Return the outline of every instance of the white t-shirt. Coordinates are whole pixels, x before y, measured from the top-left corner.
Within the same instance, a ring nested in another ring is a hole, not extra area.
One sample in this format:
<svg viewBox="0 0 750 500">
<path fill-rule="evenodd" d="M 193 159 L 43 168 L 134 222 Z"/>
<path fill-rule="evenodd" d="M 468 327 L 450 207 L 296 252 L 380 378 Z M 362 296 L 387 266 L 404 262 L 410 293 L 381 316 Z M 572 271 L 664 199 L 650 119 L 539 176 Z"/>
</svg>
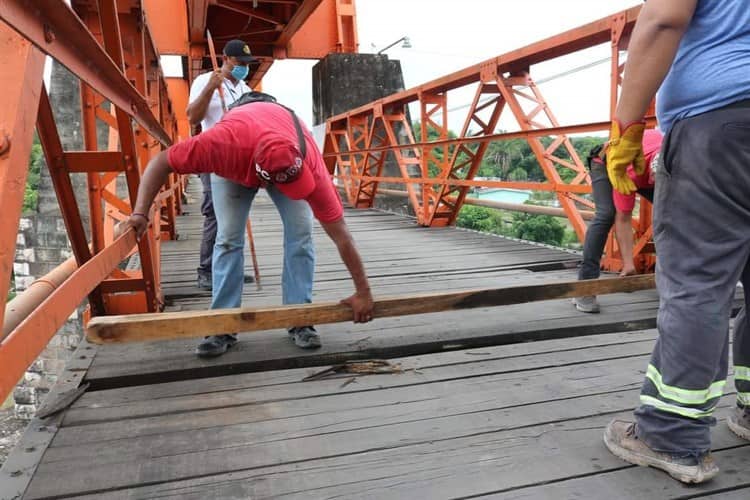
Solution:
<svg viewBox="0 0 750 500">
<path fill-rule="evenodd" d="M 201 122 L 201 128 L 204 132 L 214 126 L 222 117 L 224 113 L 222 109 L 221 102 L 217 89 L 213 94 L 210 101 L 204 118 Z M 225 103 L 227 107 L 240 97 L 242 94 L 252 91 L 244 81 L 238 81 L 236 85 L 226 78 L 222 84 Z M 200 75 L 195 78 L 191 86 L 189 98 L 189 104 L 198 99 L 209 80 L 212 73 L 208 72 Z"/>
</svg>

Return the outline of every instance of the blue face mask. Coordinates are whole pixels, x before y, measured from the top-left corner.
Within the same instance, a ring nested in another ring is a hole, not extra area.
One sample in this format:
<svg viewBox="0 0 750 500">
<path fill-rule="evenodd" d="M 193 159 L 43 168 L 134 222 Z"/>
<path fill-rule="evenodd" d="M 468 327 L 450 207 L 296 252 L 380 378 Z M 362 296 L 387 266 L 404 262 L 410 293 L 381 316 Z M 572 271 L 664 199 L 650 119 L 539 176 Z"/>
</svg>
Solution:
<svg viewBox="0 0 750 500">
<path fill-rule="evenodd" d="M 235 79 L 240 80 L 244 80 L 248 76 L 249 72 L 249 66 L 243 66 L 235 65 L 232 70 L 231 74 Z"/>
</svg>

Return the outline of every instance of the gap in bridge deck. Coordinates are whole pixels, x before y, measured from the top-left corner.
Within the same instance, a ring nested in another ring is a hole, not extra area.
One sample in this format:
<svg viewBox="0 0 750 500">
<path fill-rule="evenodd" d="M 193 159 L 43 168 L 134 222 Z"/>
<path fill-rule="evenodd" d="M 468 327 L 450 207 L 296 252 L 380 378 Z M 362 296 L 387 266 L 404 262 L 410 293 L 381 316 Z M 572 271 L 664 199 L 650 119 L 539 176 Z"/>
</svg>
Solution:
<svg viewBox="0 0 750 500">
<path fill-rule="evenodd" d="M 288 341 L 283 330 L 240 335 L 240 342 L 224 356 L 211 361 L 199 360 L 192 354 L 197 340 L 102 346 L 87 376 L 93 390 L 215 376 L 233 373 L 327 365 L 349 359 L 388 358 L 528 341 L 648 328 L 653 326 L 657 304 L 655 291 L 602 296 L 603 314 L 588 315 L 577 312 L 567 299 L 496 308 L 380 319 L 366 325 L 340 324 L 318 326 L 325 347 L 312 352 L 299 350 Z M 556 248 L 453 228 L 426 228 L 418 226 L 413 219 L 374 210 L 347 210 L 346 216 L 364 260 L 374 293 L 380 296 L 518 285 L 575 279 L 578 254 Z M 208 309 L 211 293 L 197 290 L 195 280 L 203 218 L 198 209 L 199 183 L 191 181 L 189 214 L 178 218 L 179 240 L 163 244 L 162 278 L 169 311 Z M 243 306 L 280 305 L 281 299 L 282 230 L 280 220 L 272 202 L 260 191 L 251 214 L 263 290 L 257 291 L 255 284 L 244 285 Z M 353 292 L 351 280 L 332 243 L 316 223 L 314 234 L 317 251 L 314 301 L 340 300 Z M 252 275 L 251 261 L 246 250 L 245 272 Z"/>
</svg>

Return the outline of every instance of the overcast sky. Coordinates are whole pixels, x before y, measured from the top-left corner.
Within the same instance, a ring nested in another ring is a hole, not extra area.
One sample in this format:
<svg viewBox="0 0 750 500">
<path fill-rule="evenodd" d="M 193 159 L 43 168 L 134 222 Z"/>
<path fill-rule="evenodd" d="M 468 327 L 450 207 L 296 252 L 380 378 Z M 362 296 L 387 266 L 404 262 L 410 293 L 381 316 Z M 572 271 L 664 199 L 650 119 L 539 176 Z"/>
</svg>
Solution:
<svg viewBox="0 0 750 500">
<path fill-rule="evenodd" d="M 410 37 L 412 48 L 402 48 L 399 44 L 386 52 L 390 58 L 401 60 L 406 88 L 411 88 L 493 57 L 642 3 L 636 0 L 356 0 L 360 52 L 375 52 L 403 36 Z M 571 124 L 608 119 L 609 64 L 604 62 L 539 86 L 561 124 Z M 280 101 L 294 108 L 307 123 L 312 124 L 312 67 L 316 61 L 281 60 L 274 63 L 264 80 L 264 90 L 275 95 Z M 604 46 L 532 68 L 532 77 L 538 81 L 609 57 L 609 47 Z M 449 94 L 449 108 L 468 104 L 473 97 L 473 89 Z M 465 110 L 451 113 L 451 128 L 460 130 Z M 516 128 L 505 119 L 500 126 L 508 130 Z"/>
</svg>

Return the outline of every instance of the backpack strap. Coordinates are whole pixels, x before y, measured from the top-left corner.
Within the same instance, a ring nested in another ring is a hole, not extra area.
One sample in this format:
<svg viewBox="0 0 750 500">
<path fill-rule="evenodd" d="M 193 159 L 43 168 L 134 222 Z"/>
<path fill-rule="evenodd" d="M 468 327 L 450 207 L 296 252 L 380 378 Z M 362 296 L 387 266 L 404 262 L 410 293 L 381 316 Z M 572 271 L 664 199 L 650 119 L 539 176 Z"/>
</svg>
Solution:
<svg viewBox="0 0 750 500">
<path fill-rule="evenodd" d="M 306 143 L 303 131 L 300 123 L 298 118 L 293 110 L 279 103 L 275 103 L 289 111 L 292 117 L 297 134 L 300 152 L 303 160 L 306 158 Z"/>
</svg>

